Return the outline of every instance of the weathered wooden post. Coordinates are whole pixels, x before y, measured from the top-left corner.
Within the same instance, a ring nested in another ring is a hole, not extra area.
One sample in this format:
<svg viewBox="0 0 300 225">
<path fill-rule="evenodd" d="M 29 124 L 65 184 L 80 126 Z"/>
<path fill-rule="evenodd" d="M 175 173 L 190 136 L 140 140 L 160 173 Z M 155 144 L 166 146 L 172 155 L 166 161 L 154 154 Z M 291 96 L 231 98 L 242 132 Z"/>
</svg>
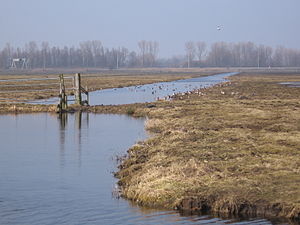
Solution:
<svg viewBox="0 0 300 225">
<path fill-rule="evenodd" d="M 67 96 L 65 91 L 64 78 L 63 74 L 61 74 L 59 75 L 60 85 L 60 90 L 59 99 L 59 103 L 58 108 L 59 106 L 59 112 L 63 112 L 63 111 L 67 110 Z"/>
<path fill-rule="evenodd" d="M 86 104 L 89 105 L 89 92 L 86 93 L 87 97 Z M 87 89 L 86 88 L 86 90 L 87 90 Z"/>
<path fill-rule="evenodd" d="M 59 77 L 59 83 L 60 87 L 58 88 L 60 88 L 59 93 L 59 101 L 58 108 L 58 112 L 61 112 L 62 110 L 62 105 L 63 101 L 62 94 L 62 83 L 63 77 L 62 79 L 62 74 L 60 74 Z"/>
<path fill-rule="evenodd" d="M 82 101 L 83 106 L 84 105 L 87 105 L 88 107 L 89 103 L 89 94 L 87 86 L 86 86 L 85 90 L 84 88 L 81 88 L 81 90 L 86 96 L 86 100 Z"/>
<path fill-rule="evenodd" d="M 81 87 L 81 80 L 80 73 L 76 73 L 75 76 L 75 103 L 79 105 L 82 105 Z"/>
</svg>

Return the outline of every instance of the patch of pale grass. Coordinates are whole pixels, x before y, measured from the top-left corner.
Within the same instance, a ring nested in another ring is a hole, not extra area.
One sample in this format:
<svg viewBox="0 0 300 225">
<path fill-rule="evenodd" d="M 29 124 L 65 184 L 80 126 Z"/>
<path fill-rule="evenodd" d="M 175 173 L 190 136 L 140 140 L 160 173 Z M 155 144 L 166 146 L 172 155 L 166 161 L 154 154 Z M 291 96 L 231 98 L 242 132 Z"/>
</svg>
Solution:
<svg viewBox="0 0 300 225">
<path fill-rule="evenodd" d="M 162 124 L 162 120 L 158 119 L 147 119 L 145 122 L 145 129 L 149 130 L 150 131 L 154 131 L 159 128 Z"/>
<path fill-rule="evenodd" d="M 127 195 L 132 199 L 138 199 L 142 202 L 161 203 L 171 196 L 174 201 L 191 187 L 197 183 L 197 178 L 200 178 L 202 176 L 208 176 L 209 172 L 210 174 L 214 170 L 204 163 L 198 162 L 194 159 L 191 159 L 186 162 L 173 162 L 166 166 L 161 165 L 152 167 L 145 167 L 141 173 L 132 180 L 131 179 L 132 184 L 126 190 Z M 167 202 L 170 204 L 176 204 L 173 202 Z"/>
</svg>

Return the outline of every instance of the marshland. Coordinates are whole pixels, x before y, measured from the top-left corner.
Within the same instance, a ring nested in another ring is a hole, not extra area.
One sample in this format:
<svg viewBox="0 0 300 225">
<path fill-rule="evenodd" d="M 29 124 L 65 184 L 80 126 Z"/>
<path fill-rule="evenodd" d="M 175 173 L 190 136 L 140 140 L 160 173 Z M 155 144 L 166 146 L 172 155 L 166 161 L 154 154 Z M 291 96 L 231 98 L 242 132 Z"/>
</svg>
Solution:
<svg viewBox="0 0 300 225">
<path fill-rule="evenodd" d="M 290 86 L 284 83 L 300 82 L 300 74 L 293 72 L 246 71 L 228 77 L 225 82 L 181 94 L 176 94 L 169 100 L 161 100 L 149 103 L 141 103 L 122 105 L 69 106 L 71 114 L 59 116 L 58 121 L 63 132 L 73 132 L 79 135 L 75 140 L 79 143 L 92 137 L 88 136 L 85 130 L 90 130 L 90 122 L 99 120 L 104 112 L 109 118 L 111 114 L 128 115 L 146 119 L 145 128 L 150 134 L 147 138 L 144 133 L 142 139 L 132 139 L 131 144 L 127 145 L 128 154 L 119 150 L 111 154 L 111 158 L 115 153 L 120 159 L 118 169 L 113 169 L 117 178 L 118 187 L 117 196 L 131 200 L 141 207 L 157 208 L 165 210 L 177 210 L 183 214 L 208 215 L 218 218 L 231 218 L 232 223 L 238 218 L 246 218 L 250 221 L 259 223 L 260 218 L 265 218 L 264 224 L 268 221 L 283 221 L 293 224 L 299 220 L 299 203 L 300 199 L 299 184 L 299 152 L 300 88 Z M 126 85 L 139 85 L 161 81 L 169 81 L 197 77 L 210 77 L 215 71 L 199 71 L 190 73 L 159 75 L 136 75 L 132 76 L 106 75 L 95 75 L 83 76 L 83 83 L 91 80 L 95 91 L 106 87 L 101 84 L 105 79 L 107 87 L 120 88 Z M 51 121 L 56 120 L 55 105 L 36 105 L 21 103 L 2 103 L 1 107 L 2 117 L 18 118 L 17 129 L 22 124 L 26 117 L 37 118 L 45 123 L 45 114 L 23 116 L 19 113 L 51 112 Z M 58 146 L 62 154 L 71 139 L 66 133 Z M 106 174 L 103 179 L 111 183 L 111 187 L 106 187 L 106 192 L 114 192 L 113 175 Z M 36 75 L 26 75 L 25 84 L 33 82 L 27 78 L 36 78 Z M 31 98 L 31 93 L 24 91 L 21 96 Z M 89 145 L 80 144 L 80 152 Z M 2 75 L 1 80 L 11 79 L 11 77 Z M 71 130 L 69 123 L 77 127 L 75 131 Z M 24 79 L 24 76 L 15 76 L 14 79 Z M 139 126 L 143 127 L 144 119 L 142 119 Z M 176 214 L 171 213 L 168 217 L 173 218 Z M 52 93 L 42 98 L 53 97 Z M 85 174 L 90 170 L 80 170 Z M 54 74 L 46 77 L 56 77 Z M 207 219 L 204 215 L 203 222 Z M 83 135 L 84 139 L 79 138 Z"/>
<path fill-rule="evenodd" d="M 131 225 L 146 224 L 172 225 L 177 224 L 240 224 L 295 225 L 300 223 L 300 36 L 299 0 L 230 0 L 222 1 L 202 0 L 176 1 L 172 0 L 124 1 L 89 0 L 85 1 L 63 0 L 42 1 L 34 0 L 21 1 L 1 0 L 0 83 L 0 224 L 22 225 L 83 224 Z"/>
</svg>

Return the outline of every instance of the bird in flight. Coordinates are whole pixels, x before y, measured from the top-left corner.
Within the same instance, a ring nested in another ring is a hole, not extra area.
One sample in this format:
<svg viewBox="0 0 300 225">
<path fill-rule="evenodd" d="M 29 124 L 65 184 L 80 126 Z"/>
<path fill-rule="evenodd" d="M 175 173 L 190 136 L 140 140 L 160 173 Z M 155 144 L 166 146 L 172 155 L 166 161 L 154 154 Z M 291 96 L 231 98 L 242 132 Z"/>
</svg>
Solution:
<svg viewBox="0 0 300 225">
<path fill-rule="evenodd" d="M 219 31 L 222 29 L 221 25 L 218 25 L 217 28 L 218 32 Z"/>
</svg>

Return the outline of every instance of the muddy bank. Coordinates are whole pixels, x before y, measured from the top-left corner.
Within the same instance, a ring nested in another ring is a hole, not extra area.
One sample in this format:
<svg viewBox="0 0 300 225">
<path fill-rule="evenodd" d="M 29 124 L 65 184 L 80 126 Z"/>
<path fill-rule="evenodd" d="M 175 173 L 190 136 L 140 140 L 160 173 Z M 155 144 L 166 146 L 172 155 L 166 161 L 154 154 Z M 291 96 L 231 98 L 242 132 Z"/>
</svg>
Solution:
<svg viewBox="0 0 300 225">
<path fill-rule="evenodd" d="M 290 224 L 299 224 L 299 214 L 294 216 L 293 211 L 300 210 L 291 205 L 289 206 L 285 204 L 276 203 L 272 204 L 263 200 L 259 200 L 255 202 L 251 202 L 246 199 L 241 199 L 237 202 L 233 203 L 228 201 L 220 205 L 219 201 L 214 201 L 214 198 L 204 200 L 200 198 L 190 197 L 191 198 L 185 197 L 176 208 L 184 214 L 190 213 L 191 215 L 199 213 L 211 213 L 216 216 L 227 218 L 232 216 L 241 217 L 253 218 L 258 217 L 262 217 L 270 219 L 282 219 L 286 218 L 290 219 Z"/>
<path fill-rule="evenodd" d="M 274 217 L 284 217 L 299 221 L 300 215 L 300 88 L 291 88 L 278 84 L 281 82 L 300 81 L 300 75 L 275 74 L 251 75 L 244 74 L 232 77 L 230 82 L 200 91 L 187 96 L 178 96 L 173 102 L 162 102 L 153 108 L 147 108 L 145 112 L 149 118 L 146 128 L 157 135 L 132 147 L 128 152 L 128 156 L 120 166 L 120 170 L 117 174 L 124 197 L 144 205 L 192 211 L 208 211 L 220 214 Z"/>
</svg>

